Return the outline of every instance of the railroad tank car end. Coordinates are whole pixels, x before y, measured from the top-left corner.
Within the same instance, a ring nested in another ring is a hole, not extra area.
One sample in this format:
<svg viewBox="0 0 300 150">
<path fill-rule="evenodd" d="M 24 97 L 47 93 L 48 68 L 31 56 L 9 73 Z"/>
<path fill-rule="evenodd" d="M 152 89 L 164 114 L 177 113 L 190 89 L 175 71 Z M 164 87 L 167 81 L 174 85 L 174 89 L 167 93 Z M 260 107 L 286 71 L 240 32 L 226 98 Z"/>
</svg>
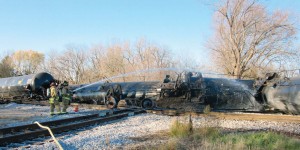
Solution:
<svg viewBox="0 0 300 150">
<path fill-rule="evenodd" d="M 50 83 L 54 81 L 54 77 L 50 74 L 45 72 L 41 72 L 41 73 L 13 77 L 5 78 L 1 78 L 0 81 L 0 98 L 3 100 L 12 100 L 35 99 L 39 99 L 46 98 L 46 89 L 50 87 Z"/>
</svg>

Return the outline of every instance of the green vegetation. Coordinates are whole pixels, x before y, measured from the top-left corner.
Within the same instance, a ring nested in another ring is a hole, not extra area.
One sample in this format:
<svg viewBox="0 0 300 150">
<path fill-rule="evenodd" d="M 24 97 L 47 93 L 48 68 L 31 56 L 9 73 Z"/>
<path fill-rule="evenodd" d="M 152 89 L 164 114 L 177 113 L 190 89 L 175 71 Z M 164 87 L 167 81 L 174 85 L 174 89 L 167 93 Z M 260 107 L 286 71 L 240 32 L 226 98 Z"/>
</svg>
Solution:
<svg viewBox="0 0 300 150">
<path fill-rule="evenodd" d="M 175 121 L 174 121 L 171 127 L 170 131 L 170 135 L 174 137 L 178 137 L 180 138 L 190 136 L 188 135 L 192 134 L 192 124 L 190 123 L 185 124 L 181 123 L 177 120 Z"/>
<path fill-rule="evenodd" d="M 211 108 L 210 105 L 206 105 L 203 111 L 204 114 L 207 114 L 211 112 Z"/>
<path fill-rule="evenodd" d="M 238 150 L 242 149 L 253 150 L 261 149 L 276 150 L 287 149 L 292 150 L 299 149 L 300 145 L 300 140 L 283 135 L 278 133 L 263 131 L 265 132 L 227 132 L 223 131 L 219 128 L 207 127 L 195 129 L 191 129 L 191 122 L 187 123 L 182 123 L 177 120 L 175 120 L 170 129 L 170 138 L 169 142 L 165 144 L 158 147 L 158 149 L 213 149 L 211 150 L 218 149 L 234 149 Z"/>
<path fill-rule="evenodd" d="M 225 143 L 223 144 L 230 143 L 233 147 L 237 145 L 243 146 L 242 147 L 242 148 L 247 149 L 290 149 L 288 150 L 295 149 L 299 149 L 300 145 L 300 141 L 296 139 L 291 138 L 284 135 L 279 134 L 272 132 L 263 132 L 251 133 L 247 132 L 249 133 L 239 133 L 241 134 L 233 133 L 220 135 L 214 143 Z"/>
</svg>

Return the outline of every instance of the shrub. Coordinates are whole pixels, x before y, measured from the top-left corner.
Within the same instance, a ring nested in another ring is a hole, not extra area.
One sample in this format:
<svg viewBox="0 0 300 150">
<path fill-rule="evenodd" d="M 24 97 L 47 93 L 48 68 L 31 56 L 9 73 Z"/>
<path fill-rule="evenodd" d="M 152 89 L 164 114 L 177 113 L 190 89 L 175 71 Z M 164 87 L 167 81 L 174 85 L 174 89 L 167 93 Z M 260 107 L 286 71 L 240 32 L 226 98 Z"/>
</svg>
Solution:
<svg viewBox="0 0 300 150">
<path fill-rule="evenodd" d="M 210 113 L 211 112 L 211 108 L 210 105 L 206 105 L 204 108 L 203 113 L 206 114 Z"/>
<path fill-rule="evenodd" d="M 172 124 L 170 130 L 170 132 L 171 136 L 176 137 L 187 137 L 187 136 L 191 135 L 192 131 L 192 122 L 186 123 L 181 123 L 177 120 L 175 120 Z"/>
</svg>

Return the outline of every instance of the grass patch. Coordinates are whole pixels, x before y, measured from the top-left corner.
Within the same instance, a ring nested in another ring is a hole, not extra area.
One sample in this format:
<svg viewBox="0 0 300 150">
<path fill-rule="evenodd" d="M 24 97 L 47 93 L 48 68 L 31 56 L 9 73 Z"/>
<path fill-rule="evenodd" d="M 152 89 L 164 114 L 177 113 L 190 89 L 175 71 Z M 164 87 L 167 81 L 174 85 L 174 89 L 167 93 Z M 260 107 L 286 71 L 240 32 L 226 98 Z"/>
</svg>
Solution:
<svg viewBox="0 0 300 150">
<path fill-rule="evenodd" d="M 277 133 L 271 132 L 255 132 L 251 133 L 234 133 L 221 135 L 214 143 L 222 143 L 226 144 L 228 143 L 232 143 L 232 147 L 238 147 L 238 148 L 242 147 L 248 149 L 271 149 L 269 150 L 278 149 L 278 150 L 285 149 L 294 150 L 299 149 L 300 145 L 300 141 L 298 139 L 294 139 Z"/>
<path fill-rule="evenodd" d="M 210 105 L 206 105 L 203 110 L 204 115 L 205 114 L 209 114 L 211 112 L 211 108 Z"/>
<path fill-rule="evenodd" d="M 176 120 L 172 123 L 172 125 L 170 129 L 170 134 L 172 137 L 176 137 L 181 138 L 186 137 L 192 134 L 192 124 L 191 122 L 187 123 L 181 123 L 180 121 Z"/>
<path fill-rule="evenodd" d="M 170 129 L 170 138 L 173 139 L 169 142 L 159 146 L 158 149 L 212 149 L 212 150 L 216 149 L 241 150 L 239 149 L 256 150 L 266 149 L 269 150 L 277 150 L 285 149 L 294 150 L 299 149 L 300 145 L 300 140 L 295 138 L 288 137 L 288 136 L 272 132 L 266 132 L 268 131 L 260 132 L 245 132 L 241 133 L 237 132 L 225 132 L 218 128 L 206 127 L 202 128 L 192 129 L 192 122 L 182 123 L 175 119 Z"/>
</svg>

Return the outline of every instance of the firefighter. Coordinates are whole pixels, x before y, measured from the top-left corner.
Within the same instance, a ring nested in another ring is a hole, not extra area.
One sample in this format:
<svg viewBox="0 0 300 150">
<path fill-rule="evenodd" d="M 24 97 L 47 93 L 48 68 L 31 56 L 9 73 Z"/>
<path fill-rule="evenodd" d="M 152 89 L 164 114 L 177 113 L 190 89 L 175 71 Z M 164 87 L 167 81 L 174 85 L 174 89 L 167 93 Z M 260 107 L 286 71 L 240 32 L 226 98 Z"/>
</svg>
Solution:
<svg viewBox="0 0 300 150">
<path fill-rule="evenodd" d="M 64 81 L 61 85 L 61 93 L 60 91 L 62 100 L 61 104 L 62 108 L 62 114 L 66 114 L 67 113 L 66 109 L 67 111 L 68 105 L 69 105 L 71 100 L 71 96 L 69 92 L 68 86 L 68 82 L 66 81 Z"/>
<path fill-rule="evenodd" d="M 59 115 L 61 112 L 61 110 L 59 104 L 59 97 L 57 93 L 56 83 L 52 82 L 50 85 L 50 96 L 49 100 L 50 106 L 50 115 L 55 115 L 54 111 L 55 107 L 57 112 Z"/>
<path fill-rule="evenodd" d="M 163 83 L 169 83 L 170 81 L 169 77 L 170 79 L 170 75 L 166 75 L 165 79 L 164 79 Z"/>
</svg>

